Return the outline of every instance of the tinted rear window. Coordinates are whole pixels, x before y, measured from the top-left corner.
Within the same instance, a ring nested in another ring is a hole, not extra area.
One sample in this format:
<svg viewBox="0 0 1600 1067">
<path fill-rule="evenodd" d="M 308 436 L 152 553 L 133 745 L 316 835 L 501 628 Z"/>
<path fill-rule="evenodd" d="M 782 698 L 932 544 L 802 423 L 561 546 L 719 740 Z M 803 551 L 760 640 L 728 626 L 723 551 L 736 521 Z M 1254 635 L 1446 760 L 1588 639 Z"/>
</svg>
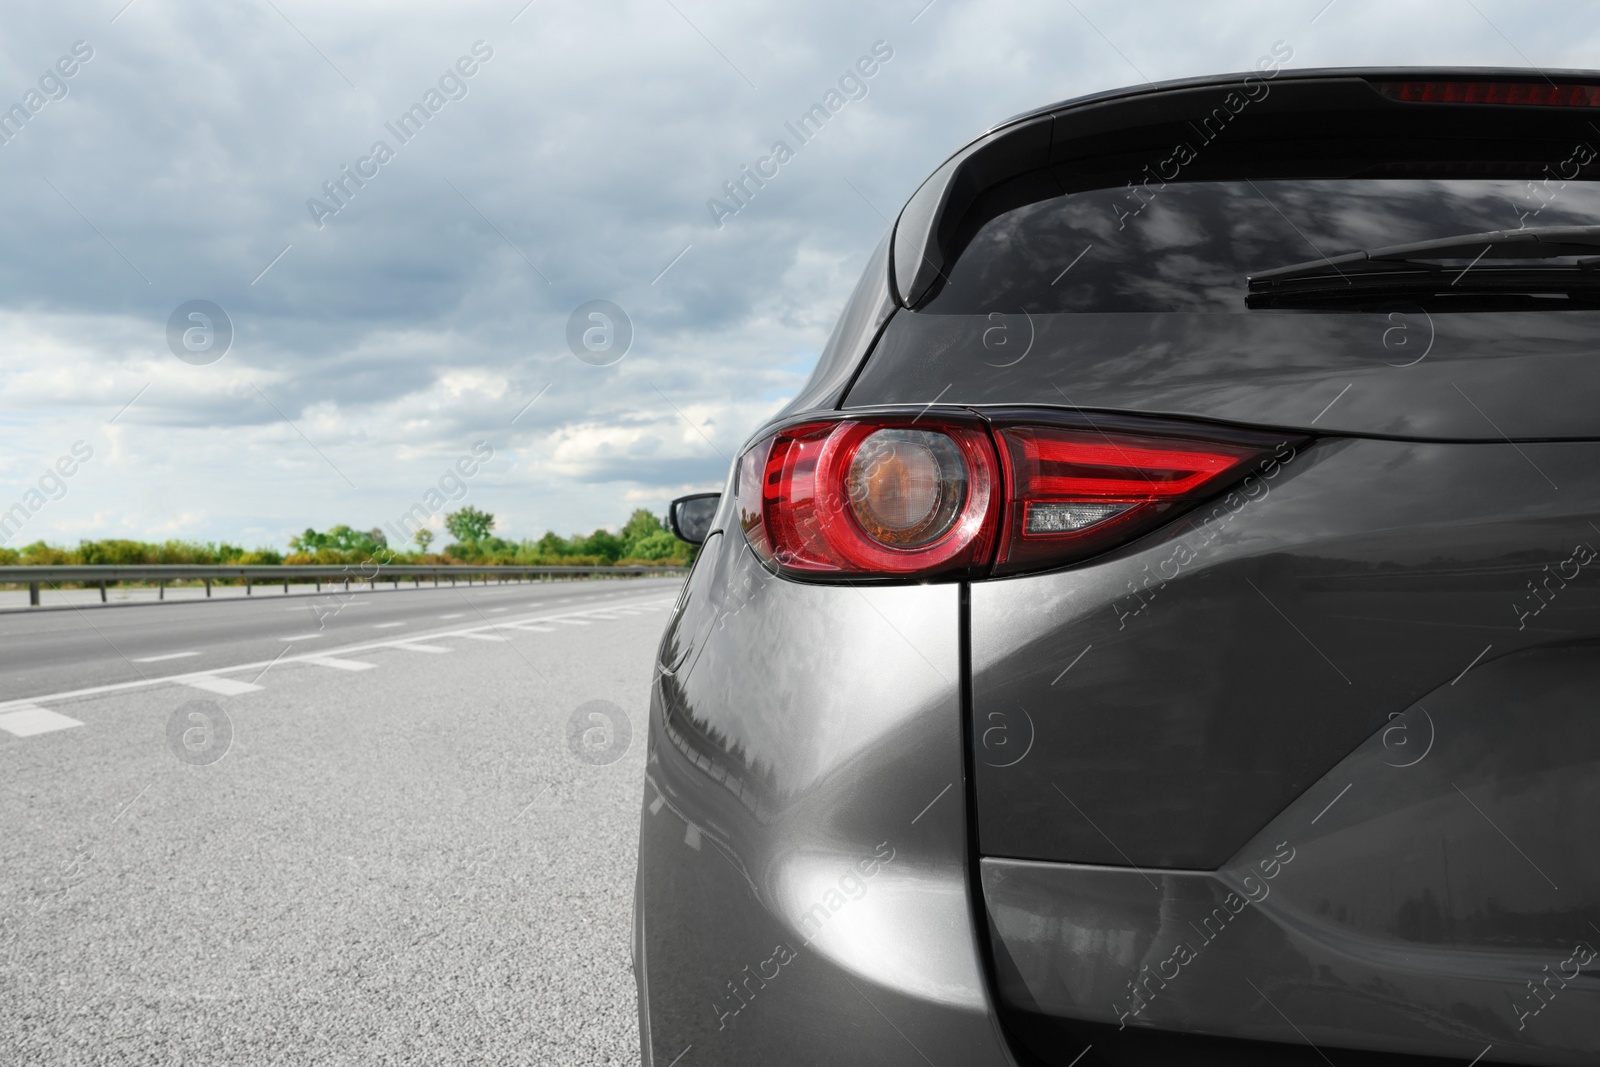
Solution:
<svg viewBox="0 0 1600 1067">
<path fill-rule="evenodd" d="M 1095 312 L 1246 312 L 1247 276 L 1269 269 L 1372 248 L 1492 230 L 1600 224 L 1600 183 L 1493 179 L 1385 179 L 1379 178 L 1173 183 L 1137 193 L 1128 187 L 1078 192 L 1017 208 L 987 221 L 948 271 L 948 279 L 920 310 L 944 314 Z"/>
</svg>

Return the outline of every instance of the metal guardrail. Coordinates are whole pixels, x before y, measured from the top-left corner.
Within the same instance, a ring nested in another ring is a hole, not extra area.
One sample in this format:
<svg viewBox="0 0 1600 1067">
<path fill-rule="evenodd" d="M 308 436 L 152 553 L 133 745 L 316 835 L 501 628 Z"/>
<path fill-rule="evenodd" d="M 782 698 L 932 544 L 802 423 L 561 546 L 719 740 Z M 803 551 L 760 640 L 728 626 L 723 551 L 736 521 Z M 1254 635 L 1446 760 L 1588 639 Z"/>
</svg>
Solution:
<svg viewBox="0 0 1600 1067">
<path fill-rule="evenodd" d="M 104 603 L 107 583 L 125 581 L 157 582 L 159 599 L 163 599 L 167 582 L 200 579 L 210 597 L 212 581 L 244 579 L 247 595 L 252 595 L 254 584 L 282 585 L 286 594 L 292 579 L 313 580 L 319 593 L 324 583 L 349 589 L 352 582 L 374 586 L 409 579 L 419 588 L 424 578 L 432 578 L 435 588 L 446 578 L 453 587 L 460 579 L 471 585 L 474 578 L 501 583 L 553 577 L 628 577 L 682 575 L 688 568 L 679 566 L 622 566 L 390 565 L 373 562 L 354 565 L 133 565 L 19 566 L 0 567 L 0 585 L 29 585 L 30 606 L 39 606 L 41 584 L 56 586 L 63 582 L 97 583 Z"/>
</svg>

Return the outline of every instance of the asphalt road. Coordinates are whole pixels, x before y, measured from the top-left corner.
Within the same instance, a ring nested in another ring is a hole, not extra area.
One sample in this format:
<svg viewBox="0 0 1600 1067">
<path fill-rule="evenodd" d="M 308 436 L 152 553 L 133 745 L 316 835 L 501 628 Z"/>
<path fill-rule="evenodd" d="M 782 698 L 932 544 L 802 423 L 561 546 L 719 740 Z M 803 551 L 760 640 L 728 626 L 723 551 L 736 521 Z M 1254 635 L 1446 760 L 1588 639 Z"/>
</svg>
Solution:
<svg viewBox="0 0 1600 1067">
<path fill-rule="evenodd" d="M 629 936 L 646 705 L 653 650 L 679 584 L 671 579 L 364 593 L 318 618 L 303 602 L 187 603 L 0 616 L 0 1050 L 0 1062 L 25 1064 L 638 1064 Z"/>
</svg>

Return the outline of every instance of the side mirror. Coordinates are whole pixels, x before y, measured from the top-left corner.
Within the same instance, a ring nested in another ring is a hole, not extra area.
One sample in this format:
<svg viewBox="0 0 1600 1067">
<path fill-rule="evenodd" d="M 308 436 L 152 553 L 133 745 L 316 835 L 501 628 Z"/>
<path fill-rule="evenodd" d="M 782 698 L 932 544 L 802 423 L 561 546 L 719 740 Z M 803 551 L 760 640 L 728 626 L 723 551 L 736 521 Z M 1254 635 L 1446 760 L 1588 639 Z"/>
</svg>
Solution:
<svg viewBox="0 0 1600 1067">
<path fill-rule="evenodd" d="M 712 521 L 720 502 L 721 493 L 703 493 L 689 495 L 673 500 L 668 509 L 668 525 L 672 533 L 682 540 L 694 545 L 701 545 L 708 535 Z"/>
</svg>

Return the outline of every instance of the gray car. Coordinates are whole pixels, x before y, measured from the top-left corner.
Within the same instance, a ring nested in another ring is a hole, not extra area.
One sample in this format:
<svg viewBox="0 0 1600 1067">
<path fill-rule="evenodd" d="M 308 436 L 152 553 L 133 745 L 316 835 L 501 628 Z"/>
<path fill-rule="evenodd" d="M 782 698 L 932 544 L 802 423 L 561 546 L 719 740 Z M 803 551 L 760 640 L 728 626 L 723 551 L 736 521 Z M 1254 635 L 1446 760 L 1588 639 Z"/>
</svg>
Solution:
<svg viewBox="0 0 1600 1067">
<path fill-rule="evenodd" d="M 1281 70 L 1269 56 L 1252 73 L 1142 87 L 1068 101 L 1002 123 L 957 152 L 917 190 L 875 253 L 805 388 L 744 447 L 723 491 L 674 502 L 674 529 L 701 549 L 661 645 L 652 699 L 633 935 L 645 1065 L 1372 1064 L 1600 1063 L 1600 182 L 1600 74 L 1491 70 Z"/>
</svg>

